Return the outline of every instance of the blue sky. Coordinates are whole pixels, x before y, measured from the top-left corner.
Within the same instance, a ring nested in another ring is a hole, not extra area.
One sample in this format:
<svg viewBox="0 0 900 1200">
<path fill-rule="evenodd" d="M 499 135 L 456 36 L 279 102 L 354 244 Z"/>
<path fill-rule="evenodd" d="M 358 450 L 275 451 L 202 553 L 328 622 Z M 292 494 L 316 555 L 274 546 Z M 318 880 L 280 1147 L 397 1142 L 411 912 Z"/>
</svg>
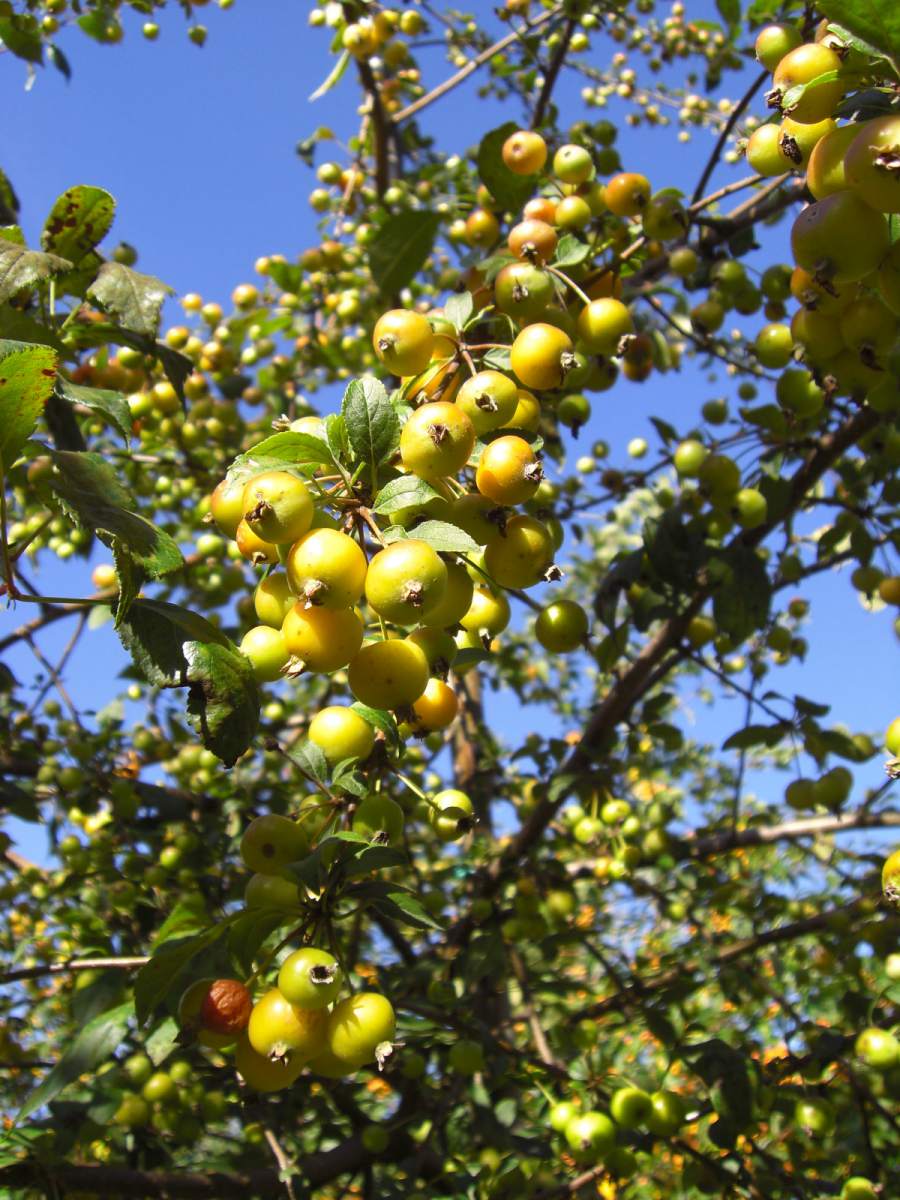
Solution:
<svg viewBox="0 0 900 1200">
<path fill-rule="evenodd" d="M 0 157 L 22 200 L 24 233 L 36 245 L 44 216 L 59 193 L 76 182 L 100 185 L 116 195 L 119 212 L 110 242 L 123 238 L 140 249 L 139 268 L 162 277 L 181 294 L 191 290 L 226 304 L 235 283 L 253 279 L 252 263 L 261 254 L 279 252 L 293 258 L 316 238 L 315 218 L 306 200 L 315 178 L 294 153 L 295 143 L 317 125 L 328 124 L 341 139 L 356 130 L 358 93 L 350 75 L 325 98 L 311 105 L 307 98 L 329 70 L 328 33 L 307 27 L 308 6 L 286 0 L 238 0 L 233 11 L 201 10 L 211 34 L 203 51 L 188 42 L 178 12 L 166 12 L 157 44 L 142 40 L 137 19 L 129 21 L 124 45 L 101 48 L 80 34 L 65 33 L 60 40 L 74 67 L 71 83 L 48 67 L 26 92 L 24 67 L 16 60 L 0 57 L 5 132 Z M 807 662 L 772 673 L 772 687 L 833 701 L 835 718 L 857 729 L 884 730 L 896 710 L 896 644 L 889 612 L 865 615 L 845 573 L 806 584 L 801 591 L 814 602 Z M 680 375 L 655 376 L 642 388 L 623 382 L 595 400 L 591 426 L 582 435 L 576 453 L 600 436 L 612 443 L 613 461 L 625 462 L 625 444 L 636 435 L 656 441 L 647 417 L 655 413 L 680 425 L 692 419 L 707 398 L 725 393 L 725 381 L 710 385 L 703 371 L 689 363 Z M 688 145 L 678 144 L 672 127 L 652 132 L 623 130 L 619 145 L 626 167 L 647 172 L 655 187 L 679 186 L 690 192 L 713 141 L 700 130 Z M 517 106 L 476 100 L 476 79 L 427 112 L 422 123 L 448 153 L 464 151 L 492 126 L 521 116 Z M 108 626 L 88 638 L 69 666 L 68 683 L 85 704 L 103 703 L 116 688 L 111 676 L 125 662 L 112 629 Z M 744 704 L 733 700 L 699 712 L 695 736 L 717 742 L 741 724 Z M 77 595 L 89 588 L 89 566 L 79 561 L 49 568 L 40 576 L 44 591 Z M 498 724 L 512 732 L 533 727 L 540 718 L 493 698 Z M 556 95 L 564 112 L 577 116 L 582 79 L 564 72 Z M 432 84 L 451 71 L 439 49 L 422 55 L 423 74 Z M 787 225 L 765 234 L 774 256 L 787 257 Z M 42 642 L 51 656 L 63 647 L 69 631 L 59 625 Z M 27 651 L 18 651 L 10 662 L 25 680 L 34 666 Z M 608 61 L 609 45 L 599 38 L 588 60 L 602 66 Z M 27 618 L 26 605 L 13 614 L 0 611 L 0 630 Z M 861 769 L 865 783 L 880 783 L 880 759 Z M 719 183 L 746 173 L 743 164 L 718 172 Z M 698 17 L 713 6 L 696 5 Z"/>
</svg>

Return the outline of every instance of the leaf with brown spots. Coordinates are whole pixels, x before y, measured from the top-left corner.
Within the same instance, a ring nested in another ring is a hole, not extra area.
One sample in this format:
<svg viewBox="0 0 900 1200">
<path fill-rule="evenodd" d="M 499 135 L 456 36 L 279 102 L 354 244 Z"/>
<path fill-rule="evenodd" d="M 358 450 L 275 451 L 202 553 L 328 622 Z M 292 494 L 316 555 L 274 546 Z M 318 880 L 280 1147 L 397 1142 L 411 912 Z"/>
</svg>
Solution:
<svg viewBox="0 0 900 1200">
<path fill-rule="evenodd" d="M 68 259 L 77 266 L 81 259 L 102 241 L 111 227 L 115 212 L 115 201 L 111 194 L 100 188 L 84 185 L 76 185 L 65 192 L 56 200 L 45 224 L 41 237 L 41 243 L 44 249 Z"/>
<path fill-rule="evenodd" d="M 57 370 L 57 354 L 48 346 L 0 339 L 0 472 L 9 468 L 18 456 L 27 440 L 32 434 L 46 402 L 54 388 Z"/>
<path fill-rule="evenodd" d="M 54 254 L 30 250 L 25 246 L 5 237 L 0 237 L 0 303 L 4 303 L 22 291 L 28 289 L 49 276 L 69 270 L 72 266 L 71 262 Z"/>
<path fill-rule="evenodd" d="M 107 262 L 102 267 L 86 295 L 105 311 L 114 314 L 124 328 L 153 337 L 158 328 L 162 304 L 167 294 L 172 294 L 173 289 L 155 277 L 137 272 L 126 266 L 115 262 Z"/>
</svg>

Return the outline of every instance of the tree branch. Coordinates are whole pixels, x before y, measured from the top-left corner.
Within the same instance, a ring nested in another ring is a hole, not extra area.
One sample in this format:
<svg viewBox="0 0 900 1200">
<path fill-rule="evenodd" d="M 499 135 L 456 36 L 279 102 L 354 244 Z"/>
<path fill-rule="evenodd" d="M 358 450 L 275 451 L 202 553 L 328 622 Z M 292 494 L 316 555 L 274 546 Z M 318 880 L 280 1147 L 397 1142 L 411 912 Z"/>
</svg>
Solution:
<svg viewBox="0 0 900 1200">
<path fill-rule="evenodd" d="M 571 1015 L 572 1022 L 586 1017 L 593 1018 L 628 1007 L 632 1003 L 642 1003 L 648 995 L 664 990 L 680 980 L 705 968 L 710 974 L 718 967 L 728 964 L 768 946 L 798 939 L 826 927 L 836 916 L 853 915 L 865 901 L 858 899 L 846 905 L 782 926 L 767 930 L 755 936 L 738 940 L 724 947 L 706 963 L 692 959 L 658 974 L 646 981 L 636 981 L 625 988 Z"/>
<path fill-rule="evenodd" d="M 114 969 L 131 970 L 145 965 L 149 960 L 149 956 L 136 956 L 132 957 L 103 957 L 66 960 L 58 963 L 48 963 L 20 969 L 0 975 L 0 983 L 8 983 L 29 979 L 93 969 Z"/>
<path fill-rule="evenodd" d="M 555 50 L 544 77 L 544 81 L 533 112 L 530 126 L 532 130 L 539 128 L 543 121 L 555 85 L 572 37 L 578 26 L 578 19 L 575 15 L 568 18 L 559 43 Z"/>
<path fill-rule="evenodd" d="M 703 858 L 745 847 L 767 845 L 778 841 L 804 838 L 871 828 L 887 828 L 900 826 L 900 811 L 891 810 L 875 813 L 863 810 L 843 814 L 803 818 L 775 825 L 751 827 L 736 831 L 727 830 L 704 836 L 688 835 L 671 849 L 677 857 Z"/>
<path fill-rule="evenodd" d="M 733 109 L 718 138 L 692 196 L 692 204 L 702 196 L 708 182 L 716 167 L 727 140 L 741 116 L 747 108 L 755 95 L 769 77 L 769 71 L 763 70 L 755 79 Z"/>
<path fill-rule="evenodd" d="M 393 120 L 396 125 L 408 119 L 456 87 L 492 58 L 528 33 L 535 31 L 560 14 L 562 8 L 556 7 L 526 22 L 524 28 L 513 31 L 497 41 L 483 51 L 452 76 L 426 94 L 395 114 Z"/>
<path fill-rule="evenodd" d="M 388 157 L 388 149 L 390 120 L 384 108 L 376 79 L 369 63 L 365 60 L 357 60 L 358 74 L 370 101 L 371 109 L 375 167 L 375 184 L 379 199 L 383 196 L 390 182 L 390 169 Z"/>
</svg>

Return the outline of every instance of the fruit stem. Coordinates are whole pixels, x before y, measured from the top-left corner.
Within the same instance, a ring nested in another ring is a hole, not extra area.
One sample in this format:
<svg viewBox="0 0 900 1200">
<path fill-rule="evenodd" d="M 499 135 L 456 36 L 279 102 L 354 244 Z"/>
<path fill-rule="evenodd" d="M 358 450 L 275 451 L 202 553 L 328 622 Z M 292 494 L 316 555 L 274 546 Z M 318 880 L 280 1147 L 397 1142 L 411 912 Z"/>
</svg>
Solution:
<svg viewBox="0 0 900 1200">
<path fill-rule="evenodd" d="M 397 771 L 394 771 L 396 778 L 418 797 L 436 811 L 438 811 L 437 807 L 432 799 L 407 777 Z"/>
<path fill-rule="evenodd" d="M 584 291 L 575 283 L 561 270 L 548 264 L 544 268 L 571 288 L 586 306 L 590 303 L 590 299 Z"/>
</svg>

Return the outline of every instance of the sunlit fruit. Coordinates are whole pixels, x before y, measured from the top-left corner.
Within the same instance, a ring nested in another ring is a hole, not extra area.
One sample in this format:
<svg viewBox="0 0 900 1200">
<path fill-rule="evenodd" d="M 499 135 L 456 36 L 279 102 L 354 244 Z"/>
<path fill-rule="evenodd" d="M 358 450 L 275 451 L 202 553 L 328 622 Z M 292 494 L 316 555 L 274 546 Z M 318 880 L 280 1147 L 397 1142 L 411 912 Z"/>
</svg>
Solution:
<svg viewBox="0 0 900 1200">
<path fill-rule="evenodd" d="M 449 685 L 437 678 L 430 678 L 422 695 L 414 703 L 412 707 L 416 723 L 419 728 L 426 731 L 441 731 L 451 725 L 457 714 L 458 708 L 457 695 Z"/>
<path fill-rule="evenodd" d="M 247 1029 L 248 1040 L 255 1051 L 264 1058 L 276 1060 L 287 1057 L 304 1060 L 312 1057 L 324 1047 L 326 1015 L 322 1009 L 305 1009 L 295 1006 L 276 988 L 272 988 L 257 1001 L 252 1010 Z"/>
<path fill-rule="evenodd" d="M 339 1059 L 354 1067 L 377 1061 L 379 1067 L 389 1054 L 396 1031 L 396 1019 L 392 1005 L 384 995 L 372 992 L 360 992 L 338 1004 L 328 1019 L 326 1036 L 328 1049 Z"/>
<path fill-rule="evenodd" d="M 404 639 L 372 642 L 364 645 L 349 665 L 348 678 L 350 689 L 358 700 L 374 708 L 393 709 L 412 705 L 424 692 L 429 676 L 428 663 L 424 653 L 417 644 Z"/>
<path fill-rule="evenodd" d="M 442 841 L 453 841 L 465 835 L 472 828 L 474 811 L 470 796 L 458 789 L 447 789 L 436 794 L 429 807 L 429 821 L 435 832 Z"/>
<path fill-rule="evenodd" d="M 280 630 L 267 625 L 258 625 L 247 631 L 240 643 L 240 650 L 250 660 L 255 678 L 261 682 L 269 682 L 279 679 L 288 660 L 289 655 L 284 636 Z"/>
<path fill-rule="evenodd" d="M 495 439 L 484 447 L 476 471 L 476 485 L 480 493 L 499 505 L 511 506 L 525 503 L 534 496 L 543 477 L 542 467 L 534 452 L 525 440 L 514 435 L 507 435 Z"/>
<path fill-rule="evenodd" d="M 300 661 L 307 670 L 319 673 L 329 673 L 347 665 L 361 647 L 364 634 L 364 622 L 355 608 L 333 609 L 305 605 L 298 601 L 293 604 L 281 625 L 287 652 Z"/>
<path fill-rule="evenodd" d="M 395 844 L 401 840 L 405 820 L 403 810 L 398 803 L 383 793 L 366 796 L 359 804 L 353 814 L 352 831 L 365 837 Z"/>
<path fill-rule="evenodd" d="M 379 359 L 390 371 L 399 376 L 415 376 L 424 371 L 430 362 L 434 345 L 434 334 L 428 320 L 420 314 L 402 309 L 393 309 L 383 314 L 376 323 L 373 333 L 373 346 Z"/>
<path fill-rule="evenodd" d="M 266 814 L 254 818 L 247 827 L 241 839 L 240 851 L 242 860 L 249 870 L 263 874 L 276 875 L 292 862 L 296 861 L 308 851 L 308 840 L 303 826 L 286 817 L 276 814 Z"/>
<path fill-rule="evenodd" d="M 464 382 L 457 395 L 455 403 L 468 417 L 477 435 L 481 436 L 507 423 L 515 411 L 518 403 L 518 390 L 513 380 L 497 371 L 485 369 Z"/>
<path fill-rule="evenodd" d="M 623 337 L 633 332 L 634 328 L 632 317 L 628 307 L 620 301 L 612 297 L 593 300 L 580 311 L 577 326 L 579 339 L 586 349 L 593 353 L 607 355 L 615 354 Z"/>
<path fill-rule="evenodd" d="M 301 479 L 284 471 L 271 471 L 253 477 L 245 486 L 242 498 L 243 516 L 252 530 L 265 541 L 273 543 L 293 542 L 302 536 L 311 526 L 313 515 L 313 502 L 308 489 Z"/>
<path fill-rule="evenodd" d="M 303 1057 L 285 1058 L 273 1060 L 255 1050 L 247 1036 L 240 1038 L 237 1044 L 234 1061 L 235 1068 L 248 1087 L 256 1091 L 265 1092 L 279 1091 L 290 1086 L 296 1081 L 303 1069 L 304 1061 Z"/>
<path fill-rule="evenodd" d="M 351 758 L 367 759 L 374 746 L 375 731 L 362 715 L 351 708 L 332 704 L 322 709 L 313 717 L 309 727 L 309 739 L 322 751 L 329 763 L 333 764 Z"/>
<path fill-rule="evenodd" d="M 373 610 L 387 620 L 400 625 L 411 625 L 426 620 L 429 612 L 441 602 L 447 585 L 447 569 L 443 561 L 428 543 L 414 538 L 396 541 L 373 556 L 369 563 L 365 584 L 366 599 Z"/>
<path fill-rule="evenodd" d="M 799 122 L 809 124 L 822 120 L 830 116 L 843 95 L 845 86 L 841 74 L 842 60 L 836 52 L 819 43 L 806 43 L 787 53 L 779 62 L 773 73 L 773 88 L 779 93 L 782 112 Z M 792 89 L 805 88 L 800 94 L 792 95 Z M 819 82 L 821 76 L 827 77 Z"/>
<path fill-rule="evenodd" d="M 892 115 L 864 122 L 847 150 L 844 165 L 846 180 L 857 196 L 879 212 L 888 213 L 900 213 L 900 118 Z"/>
<path fill-rule="evenodd" d="M 548 605 L 539 612 L 535 622 L 535 636 L 542 647 L 554 653 L 568 653 L 584 643 L 588 633 L 589 624 L 586 612 L 578 603 L 570 600 L 561 600 Z"/>
<path fill-rule="evenodd" d="M 649 181 L 645 176 L 635 173 L 623 172 L 612 177 L 605 185 L 604 195 L 607 206 L 611 212 L 620 217 L 638 216 L 650 200 L 651 189 Z"/>
<path fill-rule="evenodd" d="M 527 326 L 518 334 L 511 348 L 511 365 L 516 376 L 527 389 L 546 390 L 559 387 L 572 363 L 573 345 L 565 331 L 545 323 L 538 322 Z"/>
<path fill-rule="evenodd" d="M 326 607 L 332 609 L 345 609 L 358 602 L 363 592 L 367 568 L 366 558 L 357 541 L 339 530 L 322 528 L 311 530 L 292 546 L 287 558 L 286 569 L 291 590 L 306 604 Z"/>
<path fill-rule="evenodd" d="M 485 549 L 485 566 L 492 577 L 501 587 L 526 588 L 533 586 L 542 579 L 552 563 L 555 550 L 552 536 L 546 525 L 535 518 L 524 515 L 516 515 L 506 523 L 505 532 L 498 535 L 488 543 Z"/>
<path fill-rule="evenodd" d="M 877 268 L 889 248 L 889 237 L 886 219 L 878 214 L 852 191 L 841 191 L 809 204 L 796 218 L 791 231 L 791 244 L 796 263 L 817 278 L 839 283 L 859 280 Z"/>
<path fill-rule="evenodd" d="M 425 479 L 434 479 L 457 474 L 468 461 L 475 444 L 475 429 L 465 411 L 454 403 L 438 401 L 423 405 L 412 413 L 401 431 L 400 452 L 404 467 L 409 471 Z"/>
<path fill-rule="evenodd" d="M 546 143 L 539 133 L 528 130 L 520 130 L 510 135 L 503 144 L 501 152 L 504 164 L 515 174 L 524 176 L 536 174 L 544 167 L 548 154 Z"/>
</svg>

